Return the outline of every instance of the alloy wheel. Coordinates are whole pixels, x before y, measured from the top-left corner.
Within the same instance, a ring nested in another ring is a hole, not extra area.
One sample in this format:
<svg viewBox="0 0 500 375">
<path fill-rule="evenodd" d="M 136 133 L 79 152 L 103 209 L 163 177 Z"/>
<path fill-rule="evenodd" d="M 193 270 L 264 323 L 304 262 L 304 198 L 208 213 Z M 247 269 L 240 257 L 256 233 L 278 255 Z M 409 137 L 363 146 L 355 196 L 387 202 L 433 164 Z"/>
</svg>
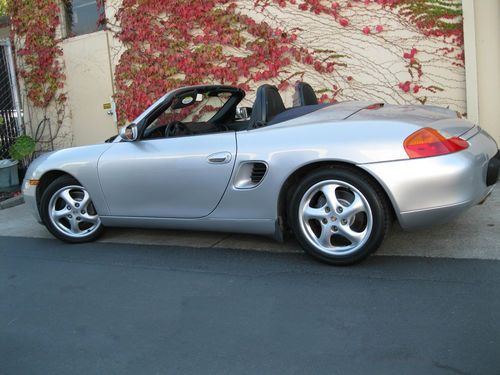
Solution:
<svg viewBox="0 0 500 375">
<path fill-rule="evenodd" d="M 304 194 L 299 204 L 299 221 L 300 227 L 308 242 L 321 252 L 331 255 L 347 255 L 355 252 L 363 246 L 370 236 L 373 224 L 373 215 L 369 204 L 365 196 L 354 186 L 344 181 L 336 180 L 324 180 L 313 185 Z"/>
<path fill-rule="evenodd" d="M 53 194 L 49 202 L 48 208 L 49 218 L 56 229 L 65 235 L 74 238 L 79 238 L 87 236 L 98 230 L 100 226 L 101 221 L 95 209 L 88 192 L 82 186 L 74 185 L 66 186 L 60 189 Z"/>
</svg>

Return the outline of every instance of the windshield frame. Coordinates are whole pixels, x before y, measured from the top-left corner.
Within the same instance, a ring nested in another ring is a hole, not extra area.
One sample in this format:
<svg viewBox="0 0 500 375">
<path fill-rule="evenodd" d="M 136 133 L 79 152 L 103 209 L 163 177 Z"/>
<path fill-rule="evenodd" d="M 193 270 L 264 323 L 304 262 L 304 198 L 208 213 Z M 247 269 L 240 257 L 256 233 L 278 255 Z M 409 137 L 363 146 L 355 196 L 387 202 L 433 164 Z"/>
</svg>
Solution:
<svg viewBox="0 0 500 375">
<path fill-rule="evenodd" d="M 171 106 L 175 98 L 180 97 L 188 93 L 192 93 L 192 92 L 204 94 L 210 92 L 231 93 L 233 97 L 227 101 L 232 102 L 230 107 L 236 108 L 237 104 L 245 97 L 245 93 L 242 89 L 233 86 L 219 85 L 197 85 L 195 86 L 188 86 L 170 91 L 156 101 L 150 106 L 140 115 L 133 121 L 138 128 L 139 139 L 142 139 L 143 133 L 151 117 L 155 117 L 156 115 L 165 111 Z M 225 104 L 214 117 L 218 117 L 224 115 L 229 109 Z M 225 113 L 220 114 L 221 110 Z M 232 98 L 234 98 L 235 102 L 234 103 Z"/>
</svg>

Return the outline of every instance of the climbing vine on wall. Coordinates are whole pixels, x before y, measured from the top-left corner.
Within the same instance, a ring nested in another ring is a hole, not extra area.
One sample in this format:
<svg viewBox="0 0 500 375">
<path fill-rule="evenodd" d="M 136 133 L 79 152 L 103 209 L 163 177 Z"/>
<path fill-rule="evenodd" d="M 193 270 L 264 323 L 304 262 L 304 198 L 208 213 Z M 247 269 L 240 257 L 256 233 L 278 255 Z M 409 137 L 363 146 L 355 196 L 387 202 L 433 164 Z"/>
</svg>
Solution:
<svg viewBox="0 0 500 375">
<path fill-rule="evenodd" d="M 263 9 L 271 4 L 276 4 L 283 8 L 289 5 L 294 5 L 303 11 L 308 11 L 316 15 L 323 14 L 331 15 L 341 26 L 345 27 L 349 25 L 349 16 L 344 15 L 345 11 L 353 10 L 352 8 L 368 6 L 374 4 L 384 7 L 394 9 L 402 16 L 411 22 L 426 36 L 451 37 L 453 43 L 459 46 L 463 46 L 463 28 L 462 11 L 460 2 L 449 0 L 351 0 L 342 2 L 338 1 L 304 0 L 255 0 L 255 5 L 260 5 Z M 383 31 L 383 25 L 367 25 L 361 29 L 364 34 L 370 34 L 372 31 L 379 32 Z M 354 12 L 347 12 L 352 15 Z"/>
<path fill-rule="evenodd" d="M 262 82 L 272 82 L 284 90 L 296 80 L 313 77 L 316 81 L 316 88 L 322 101 L 330 101 L 379 97 L 386 100 L 388 96 L 397 102 L 427 101 L 428 97 L 444 90 L 442 81 L 434 78 L 439 73 L 427 74 L 426 69 L 442 68 L 442 64 L 450 64 L 460 70 L 463 65 L 463 37 L 460 0 L 347 0 L 337 1 L 315 0 L 213 0 L 199 1 L 177 0 L 123 0 L 116 13 L 116 20 L 119 26 L 115 35 L 126 47 L 115 70 L 116 100 L 121 122 L 131 120 L 156 99 L 170 89 L 189 84 L 216 83 L 236 85 L 248 90 L 253 90 Z M 378 67 L 361 51 L 355 58 L 348 43 L 355 47 L 362 44 L 368 48 L 386 48 L 397 60 L 400 71 L 395 71 L 393 66 Z M 413 45 L 421 40 L 414 37 L 407 40 L 399 38 L 408 29 L 424 38 L 442 39 L 441 45 L 434 50 Z M 382 76 L 378 84 L 370 86 L 369 81 L 377 74 Z M 449 80 L 459 88 L 461 84 L 458 78 Z M 393 24 L 397 21 L 404 32 L 400 32 Z M 300 23 L 298 19 L 308 21 L 307 25 Z"/>
<path fill-rule="evenodd" d="M 62 54 L 56 35 L 60 21 L 59 17 L 60 9 L 57 0 L 10 0 L 9 6 L 13 36 L 20 42 L 14 44 L 20 46 L 17 50 L 17 57 L 21 60 L 18 66 L 18 72 L 25 85 L 27 96 L 35 107 L 46 109 L 54 101 L 59 104 L 65 103 L 66 97 L 60 90 L 64 87 L 64 74 L 59 58 Z"/>
<path fill-rule="evenodd" d="M 382 9 L 389 9 L 397 13 L 403 21 L 416 28 L 426 37 L 435 37 L 442 38 L 451 46 L 442 48 L 439 52 L 444 55 L 452 54 L 453 61 L 452 65 L 463 67 L 464 56 L 463 49 L 463 24 L 461 3 L 453 0 L 351 0 L 342 2 L 338 1 L 304 0 L 255 0 L 255 4 L 264 9 L 274 4 L 284 8 L 288 6 L 294 6 L 303 11 L 318 15 L 328 15 L 343 28 L 351 27 L 351 18 L 355 18 L 368 7 L 378 6 Z M 419 59 L 418 49 L 413 46 L 407 51 L 403 52 L 402 56 L 406 64 L 409 75 L 409 80 L 398 83 L 397 87 L 404 92 L 418 94 L 422 88 L 431 93 L 444 90 L 442 88 L 434 85 L 424 86 L 419 83 L 423 75 L 423 67 Z M 385 30 L 384 26 L 367 19 L 366 24 L 351 28 L 353 33 L 362 33 L 366 35 L 383 33 Z M 426 103 L 427 97 L 415 98 L 422 103 Z"/>
<path fill-rule="evenodd" d="M 141 113 L 147 105 L 170 89 L 184 85 L 206 83 L 216 83 L 236 85 L 248 90 L 251 83 L 273 79 L 280 76 L 280 88 L 285 88 L 293 77 L 287 74 L 287 67 L 294 61 L 311 66 L 318 72 L 332 72 L 335 67 L 335 57 L 331 56 L 325 59 L 317 59 L 307 48 L 300 48 L 293 45 L 297 37 L 293 30 L 286 32 L 279 28 L 274 28 L 264 22 L 259 22 L 248 16 L 238 12 L 236 2 L 231 0 L 212 0 L 196 2 L 181 0 L 157 0 L 151 1 L 125 0 L 117 15 L 122 30 L 116 35 L 128 48 L 122 56 L 116 70 L 117 104 L 129 120 Z"/>
</svg>

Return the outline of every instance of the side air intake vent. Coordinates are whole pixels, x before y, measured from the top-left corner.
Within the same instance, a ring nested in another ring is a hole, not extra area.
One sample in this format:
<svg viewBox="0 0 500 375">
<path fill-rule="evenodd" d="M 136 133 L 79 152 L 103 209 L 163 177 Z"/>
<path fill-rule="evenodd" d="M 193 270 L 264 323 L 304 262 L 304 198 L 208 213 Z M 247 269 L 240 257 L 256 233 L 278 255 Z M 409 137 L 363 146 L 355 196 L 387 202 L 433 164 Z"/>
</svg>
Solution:
<svg viewBox="0 0 500 375">
<path fill-rule="evenodd" d="M 240 189 L 249 189 L 257 187 L 262 181 L 267 173 L 268 167 L 265 162 L 257 161 L 248 161 L 243 163 L 239 166 L 233 182 L 235 188 Z"/>
<path fill-rule="evenodd" d="M 256 184 L 260 183 L 260 182 L 263 178 L 267 170 L 267 166 L 263 163 L 254 163 L 253 166 L 251 176 L 251 181 Z"/>
</svg>

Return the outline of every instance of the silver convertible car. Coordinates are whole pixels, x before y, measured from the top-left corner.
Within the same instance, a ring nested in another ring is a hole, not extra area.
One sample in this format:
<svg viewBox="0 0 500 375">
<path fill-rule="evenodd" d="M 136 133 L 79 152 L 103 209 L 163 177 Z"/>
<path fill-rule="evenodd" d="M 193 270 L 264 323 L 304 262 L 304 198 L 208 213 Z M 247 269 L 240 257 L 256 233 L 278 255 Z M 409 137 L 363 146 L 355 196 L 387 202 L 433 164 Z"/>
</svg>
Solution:
<svg viewBox="0 0 500 375">
<path fill-rule="evenodd" d="M 186 87 L 167 93 L 113 138 L 102 144 L 66 149 L 43 155 L 31 163 L 23 184 L 24 196 L 36 216 L 56 238 L 70 242 L 82 242 L 95 239 L 106 226 L 167 228 L 252 233 L 272 236 L 279 240 L 292 233 L 307 253 L 325 262 L 339 265 L 352 264 L 365 258 L 380 246 L 394 219 L 406 230 L 447 221 L 484 200 L 492 191 L 498 179 L 500 159 L 496 142 L 477 125 L 444 108 L 419 105 L 390 105 L 372 101 L 319 104 L 311 86 L 301 82 L 296 87 L 293 108 L 286 108 L 276 87 L 268 85 L 259 86 L 253 108 L 238 106 L 246 94 L 241 89 L 229 86 L 211 85 Z"/>
</svg>

